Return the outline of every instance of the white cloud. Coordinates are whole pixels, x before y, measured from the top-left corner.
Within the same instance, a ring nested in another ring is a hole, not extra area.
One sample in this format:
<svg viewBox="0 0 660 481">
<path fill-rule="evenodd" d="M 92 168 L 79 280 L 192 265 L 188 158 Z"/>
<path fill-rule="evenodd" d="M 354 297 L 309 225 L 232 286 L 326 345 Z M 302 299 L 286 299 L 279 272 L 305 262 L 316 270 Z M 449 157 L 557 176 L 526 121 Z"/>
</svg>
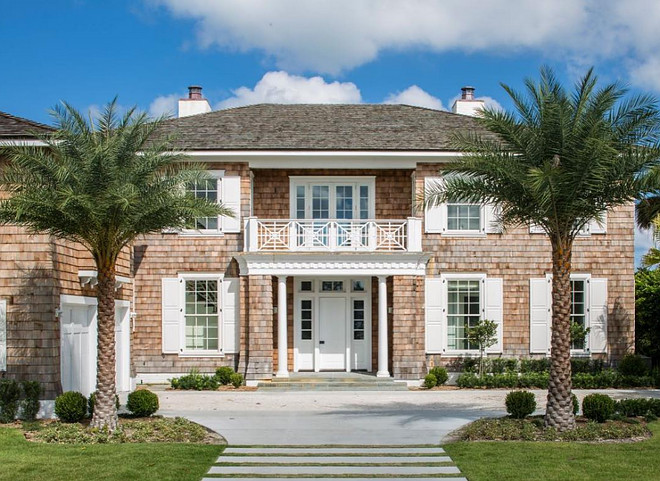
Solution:
<svg viewBox="0 0 660 481">
<path fill-rule="evenodd" d="M 184 96 L 177 94 L 170 94 L 157 97 L 150 103 L 148 110 L 149 116 L 153 118 L 159 117 L 164 115 L 169 116 L 176 116 L 178 108 L 178 100 Z"/>
<path fill-rule="evenodd" d="M 384 50 L 423 49 L 438 52 L 454 51 L 513 52 L 521 50 L 538 52 L 573 63 L 591 64 L 603 59 L 616 59 L 628 63 L 633 80 L 640 83 L 648 75 L 652 86 L 660 90 L 660 76 L 651 76 L 653 65 L 660 63 L 660 36 L 656 33 L 660 20 L 660 2 L 649 0 L 556 0 L 548 3 L 535 0 L 484 0 L 467 4 L 461 0 L 436 1 L 432 0 L 319 0 L 315 1 L 281 0 L 144 0 L 151 4 L 162 6 L 176 17 L 195 20 L 198 45 L 205 49 L 212 46 L 239 51 L 257 50 L 274 59 L 279 68 L 297 71 L 312 71 L 335 74 L 372 61 Z"/>
<path fill-rule="evenodd" d="M 445 110 L 441 100 L 428 93 L 416 85 L 412 85 L 403 91 L 391 94 L 385 99 L 384 103 L 389 104 L 403 104 L 429 108 L 439 110 Z"/>
<path fill-rule="evenodd" d="M 243 86 L 232 91 L 233 96 L 218 103 L 215 108 L 220 109 L 260 103 L 280 103 L 284 104 L 305 103 L 335 104 L 340 103 L 361 103 L 361 93 L 355 84 L 348 82 L 326 82 L 323 78 L 318 76 L 309 78 L 301 76 L 291 75 L 283 71 L 267 72 L 253 88 Z"/>
</svg>

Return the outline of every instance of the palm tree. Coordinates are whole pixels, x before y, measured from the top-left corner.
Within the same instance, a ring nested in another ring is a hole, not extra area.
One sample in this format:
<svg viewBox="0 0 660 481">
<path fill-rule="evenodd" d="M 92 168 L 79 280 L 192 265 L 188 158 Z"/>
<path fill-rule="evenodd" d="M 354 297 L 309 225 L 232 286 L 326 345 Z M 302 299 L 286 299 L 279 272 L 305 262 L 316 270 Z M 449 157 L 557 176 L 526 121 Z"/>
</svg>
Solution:
<svg viewBox="0 0 660 481">
<path fill-rule="evenodd" d="M 515 113 L 486 109 L 476 121 L 483 127 L 496 135 L 495 139 L 470 132 L 455 136 L 455 147 L 466 154 L 446 169 L 444 186 L 436 185 L 426 191 L 426 203 L 436 205 L 453 198 L 473 203 L 489 203 L 499 210 L 499 220 L 506 226 L 540 226 L 550 238 L 552 258 L 552 322 L 550 378 L 545 423 L 560 430 L 568 430 L 576 426 L 571 402 L 570 325 L 571 294 L 570 279 L 573 242 L 580 230 L 592 220 L 600 220 L 606 210 L 632 201 L 644 188 L 639 174 L 659 163 L 660 150 L 657 141 L 660 130 L 660 116 L 654 99 L 643 95 L 625 99 L 626 90 L 616 83 L 597 88 L 597 78 L 590 69 L 570 94 L 566 91 L 549 68 L 541 68 L 539 81 L 525 80 L 526 95 L 501 84 L 515 105 Z"/>
<path fill-rule="evenodd" d="M 234 215 L 227 208 L 186 194 L 186 185 L 205 179 L 202 166 L 186 163 L 184 154 L 171 152 L 169 140 L 154 134 L 162 119 L 153 121 L 133 108 L 119 116 L 115 98 L 98 117 L 87 119 L 66 102 L 51 112 L 58 130 L 49 136 L 40 136 L 46 147 L 11 147 L 4 152 L 9 159 L 9 164 L 0 176 L 0 185 L 10 196 L 0 202 L 0 223 L 23 226 L 32 232 L 49 234 L 67 241 L 79 243 L 91 253 L 96 264 L 98 276 L 97 291 L 98 307 L 97 392 L 92 427 L 115 429 L 118 423 L 115 402 L 115 269 L 117 258 L 138 236 L 159 231 L 165 228 L 183 228 L 195 218 L 220 215 Z"/>
</svg>

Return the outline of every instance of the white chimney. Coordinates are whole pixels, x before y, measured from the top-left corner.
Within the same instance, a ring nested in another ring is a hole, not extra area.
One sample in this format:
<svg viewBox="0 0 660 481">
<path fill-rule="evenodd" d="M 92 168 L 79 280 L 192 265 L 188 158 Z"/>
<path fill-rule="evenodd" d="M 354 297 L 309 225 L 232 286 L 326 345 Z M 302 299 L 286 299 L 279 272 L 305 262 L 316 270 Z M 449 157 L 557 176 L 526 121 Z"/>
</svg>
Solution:
<svg viewBox="0 0 660 481">
<path fill-rule="evenodd" d="M 189 93 L 188 98 L 180 99 L 178 103 L 178 117 L 180 118 L 204 113 L 211 112 L 211 107 L 209 103 L 202 95 L 202 86 L 188 86 Z"/>
<path fill-rule="evenodd" d="M 466 86 L 461 89 L 462 93 L 461 98 L 455 101 L 452 107 L 452 112 L 454 113 L 471 116 L 479 116 L 479 111 L 484 108 L 486 102 L 474 98 L 474 94 L 475 88 L 470 86 Z"/>
</svg>

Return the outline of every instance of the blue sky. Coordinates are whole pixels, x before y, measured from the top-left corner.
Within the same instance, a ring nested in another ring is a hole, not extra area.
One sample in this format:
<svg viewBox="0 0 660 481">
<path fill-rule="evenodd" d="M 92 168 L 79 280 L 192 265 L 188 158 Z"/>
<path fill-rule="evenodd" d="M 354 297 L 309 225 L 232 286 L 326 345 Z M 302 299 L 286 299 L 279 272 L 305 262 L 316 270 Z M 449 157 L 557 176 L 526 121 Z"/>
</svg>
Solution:
<svg viewBox="0 0 660 481">
<path fill-rule="evenodd" d="M 552 66 L 563 81 L 571 83 L 592 64 L 603 81 L 620 81 L 630 85 L 632 92 L 660 93 L 660 3 L 647 0 L 557 0 L 549 3 L 532 0 L 482 0 L 478 2 L 415 0 L 228 0 L 45 1 L 5 2 L 0 20 L 0 110 L 48 123 L 48 109 L 63 99 L 82 109 L 97 108 L 117 95 L 122 106 L 136 105 L 154 114 L 171 112 L 189 84 L 200 84 L 214 109 L 259 102 L 394 102 L 418 104 L 435 108 L 450 108 L 462 85 L 471 84 L 491 105 L 511 106 L 498 83 L 502 82 L 519 89 L 525 76 L 535 76 L 541 63 Z M 638 255 L 651 244 L 647 235 L 639 235 L 636 244 Z"/>
</svg>

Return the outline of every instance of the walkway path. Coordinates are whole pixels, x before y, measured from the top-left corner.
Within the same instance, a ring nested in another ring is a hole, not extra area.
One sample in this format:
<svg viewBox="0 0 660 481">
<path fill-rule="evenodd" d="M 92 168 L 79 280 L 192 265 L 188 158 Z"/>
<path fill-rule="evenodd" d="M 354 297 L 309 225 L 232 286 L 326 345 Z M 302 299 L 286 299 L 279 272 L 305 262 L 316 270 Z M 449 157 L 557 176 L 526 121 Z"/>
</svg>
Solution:
<svg viewBox="0 0 660 481">
<path fill-rule="evenodd" d="M 350 477 L 351 481 L 406 478 L 418 481 L 440 480 L 445 481 L 467 481 L 441 447 L 425 445 L 389 446 L 274 446 L 252 447 L 231 446 L 220 456 L 203 481 L 211 481 L 219 479 L 233 479 L 266 481 L 284 478 L 288 481 L 304 479 L 308 481 L 312 476 L 315 481 Z"/>
</svg>

